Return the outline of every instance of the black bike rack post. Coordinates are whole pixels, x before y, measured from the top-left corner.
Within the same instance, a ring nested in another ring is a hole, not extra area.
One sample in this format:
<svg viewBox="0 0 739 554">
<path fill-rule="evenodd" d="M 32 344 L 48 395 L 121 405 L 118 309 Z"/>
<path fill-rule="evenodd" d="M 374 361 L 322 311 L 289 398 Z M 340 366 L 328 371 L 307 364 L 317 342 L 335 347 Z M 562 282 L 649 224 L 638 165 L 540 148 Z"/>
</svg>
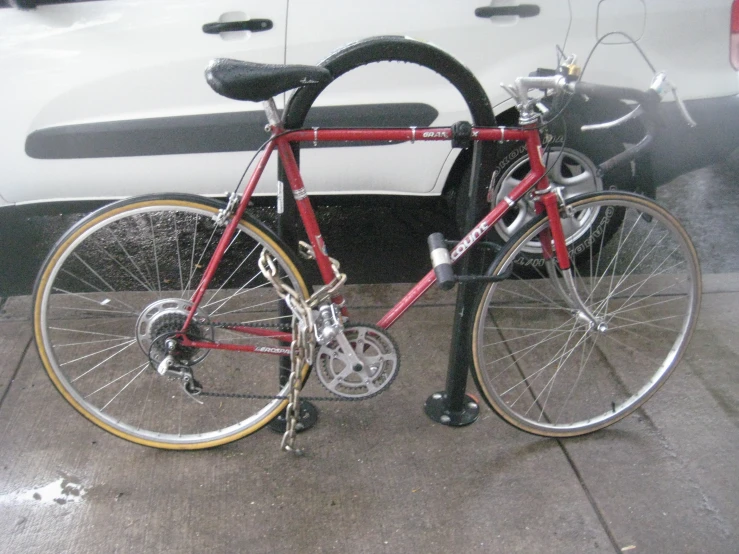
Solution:
<svg viewBox="0 0 739 554">
<path fill-rule="evenodd" d="M 298 245 L 297 220 L 297 207 L 289 187 L 286 173 L 280 158 L 278 165 L 278 180 L 280 189 L 278 193 L 276 217 L 276 229 L 278 236 L 288 245 Z M 296 432 L 300 433 L 313 427 L 317 421 L 319 412 L 317 407 L 309 401 L 300 399 L 300 411 L 296 425 Z M 280 390 L 288 382 L 291 371 L 291 360 L 289 356 L 280 356 L 278 367 L 278 379 Z M 271 430 L 278 433 L 284 433 L 287 427 L 286 410 L 283 410 L 279 415 L 270 421 L 268 425 Z M 280 302 L 279 317 L 292 316 L 291 312 L 286 303 Z M 299 165 L 299 143 L 292 143 L 292 148 L 297 162 Z M 286 346 L 291 344 L 282 344 Z"/>
<path fill-rule="evenodd" d="M 469 108 L 475 126 L 494 126 L 496 122 L 490 102 L 481 84 L 467 68 L 447 52 L 427 43 L 401 36 L 384 36 L 366 39 L 349 45 L 335 52 L 319 64 L 330 71 L 334 79 L 352 70 L 374 62 L 396 61 L 412 63 L 429 69 L 439 74 L 458 90 Z M 469 424 L 476 420 L 479 410 L 478 401 L 465 393 L 469 366 L 469 345 L 464 342 L 469 335 L 473 315 L 470 311 L 480 284 L 472 282 L 462 282 L 458 289 L 446 387 L 445 391 L 431 395 L 425 405 L 425 410 L 431 419 L 443 424 L 456 426 Z M 478 183 L 488 183 L 492 174 L 495 143 L 474 142 L 471 177 L 466 192 L 468 196 L 467 229 L 476 222 L 480 197 Z M 318 87 L 304 87 L 296 91 L 287 102 L 283 119 L 286 129 L 298 129 L 304 127 L 308 113 L 317 97 L 328 84 Z M 277 178 L 285 184 L 283 210 L 277 214 L 277 234 L 290 246 L 297 245 L 297 208 L 288 187 L 286 174 L 280 160 Z M 483 258 L 479 249 L 472 249 L 457 270 L 458 276 L 482 273 Z M 285 383 L 290 369 L 289 358 L 280 363 L 280 384 Z M 310 126 L 321 126 L 320 117 L 311 117 Z M 299 144 L 295 143 L 292 149 L 299 164 Z"/>
<path fill-rule="evenodd" d="M 471 351 L 469 343 L 474 315 L 472 308 L 482 283 L 461 281 L 458 287 L 450 349 L 449 362 L 445 390 L 431 395 L 427 400 L 424 407 L 425 413 L 433 420 L 448 426 L 464 426 L 473 423 L 479 417 L 479 401 L 466 392 L 467 378 L 472 362 L 469 358 Z M 464 231 L 468 232 L 477 222 L 479 214 L 481 183 L 488 182 L 479 180 L 481 175 L 492 175 L 492 163 L 495 144 L 475 142 L 473 146 L 472 162 L 469 182 L 459 192 L 467 195 Z M 483 273 L 485 261 L 482 248 L 472 248 L 461 260 L 456 268 L 457 276 L 479 275 Z"/>
</svg>

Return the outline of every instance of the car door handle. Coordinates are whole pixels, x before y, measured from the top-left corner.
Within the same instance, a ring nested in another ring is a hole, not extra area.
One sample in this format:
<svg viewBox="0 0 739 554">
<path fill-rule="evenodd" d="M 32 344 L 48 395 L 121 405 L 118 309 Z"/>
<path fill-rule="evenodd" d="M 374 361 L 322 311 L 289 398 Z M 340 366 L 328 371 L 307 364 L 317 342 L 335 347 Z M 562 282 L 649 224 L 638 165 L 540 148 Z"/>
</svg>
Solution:
<svg viewBox="0 0 739 554">
<path fill-rule="evenodd" d="M 202 31 L 207 34 L 217 34 L 225 32 L 246 31 L 258 32 L 272 29 L 273 25 L 272 21 L 267 19 L 250 19 L 250 20 L 227 22 L 214 22 L 203 24 Z"/>
<path fill-rule="evenodd" d="M 498 17 L 503 16 L 518 16 L 522 18 L 537 16 L 540 12 L 540 7 L 535 4 L 519 4 L 521 5 L 509 6 L 504 6 L 496 7 L 488 6 L 476 8 L 475 13 L 476 16 L 482 18 Z"/>
</svg>

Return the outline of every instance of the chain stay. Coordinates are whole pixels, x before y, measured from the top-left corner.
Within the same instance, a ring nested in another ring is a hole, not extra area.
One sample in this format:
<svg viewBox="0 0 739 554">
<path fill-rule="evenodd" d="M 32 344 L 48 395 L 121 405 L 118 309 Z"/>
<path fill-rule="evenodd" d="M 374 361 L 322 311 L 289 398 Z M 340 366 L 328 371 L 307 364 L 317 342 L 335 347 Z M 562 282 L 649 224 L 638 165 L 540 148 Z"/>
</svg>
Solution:
<svg viewBox="0 0 739 554">
<path fill-rule="evenodd" d="M 261 400 L 284 400 L 289 398 L 289 396 L 281 395 L 268 395 L 252 394 L 232 393 L 210 392 L 204 391 L 198 394 L 202 396 L 225 398 L 250 399 Z M 356 402 L 362 400 L 362 398 L 350 398 L 334 396 L 301 396 L 301 400 L 313 401 L 348 402 Z"/>
</svg>

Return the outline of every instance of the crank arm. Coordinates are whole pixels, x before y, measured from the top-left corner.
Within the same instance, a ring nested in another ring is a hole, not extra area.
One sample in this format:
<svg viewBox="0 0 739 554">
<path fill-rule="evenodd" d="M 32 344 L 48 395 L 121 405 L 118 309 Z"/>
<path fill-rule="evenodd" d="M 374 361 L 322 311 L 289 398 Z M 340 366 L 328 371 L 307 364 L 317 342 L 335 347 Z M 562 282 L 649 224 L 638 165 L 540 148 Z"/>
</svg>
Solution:
<svg viewBox="0 0 739 554">
<path fill-rule="evenodd" d="M 358 356 L 352 347 L 343 330 L 334 338 L 339 344 L 343 353 L 345 354 L 352 369 L 366 378 L 371 377 L 366 374 L 366 368 L 364 363 Z"/>
</svg>

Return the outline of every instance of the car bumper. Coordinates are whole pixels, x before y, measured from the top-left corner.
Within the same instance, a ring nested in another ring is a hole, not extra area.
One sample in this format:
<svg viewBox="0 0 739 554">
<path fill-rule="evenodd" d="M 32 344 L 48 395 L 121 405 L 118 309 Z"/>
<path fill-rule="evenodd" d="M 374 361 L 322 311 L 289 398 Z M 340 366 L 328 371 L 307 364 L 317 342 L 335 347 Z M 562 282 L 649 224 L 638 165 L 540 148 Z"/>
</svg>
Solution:
<svg viewBox="0 0 739 554">
<path fill-rule="evenodd" d="M 686 101 L 686 107 L 697 124 L 694 128 L 688 127 L 681 115 L 676 102 L 666 103 L 661 106 L 661 114 L 664 124 L 655 139 L 651 155 L 652 171 L 655 185 L 663 184 L 682 174 L 723 160 L 739 146 L 739 95 L 727 97 Z"/>
</svg>

